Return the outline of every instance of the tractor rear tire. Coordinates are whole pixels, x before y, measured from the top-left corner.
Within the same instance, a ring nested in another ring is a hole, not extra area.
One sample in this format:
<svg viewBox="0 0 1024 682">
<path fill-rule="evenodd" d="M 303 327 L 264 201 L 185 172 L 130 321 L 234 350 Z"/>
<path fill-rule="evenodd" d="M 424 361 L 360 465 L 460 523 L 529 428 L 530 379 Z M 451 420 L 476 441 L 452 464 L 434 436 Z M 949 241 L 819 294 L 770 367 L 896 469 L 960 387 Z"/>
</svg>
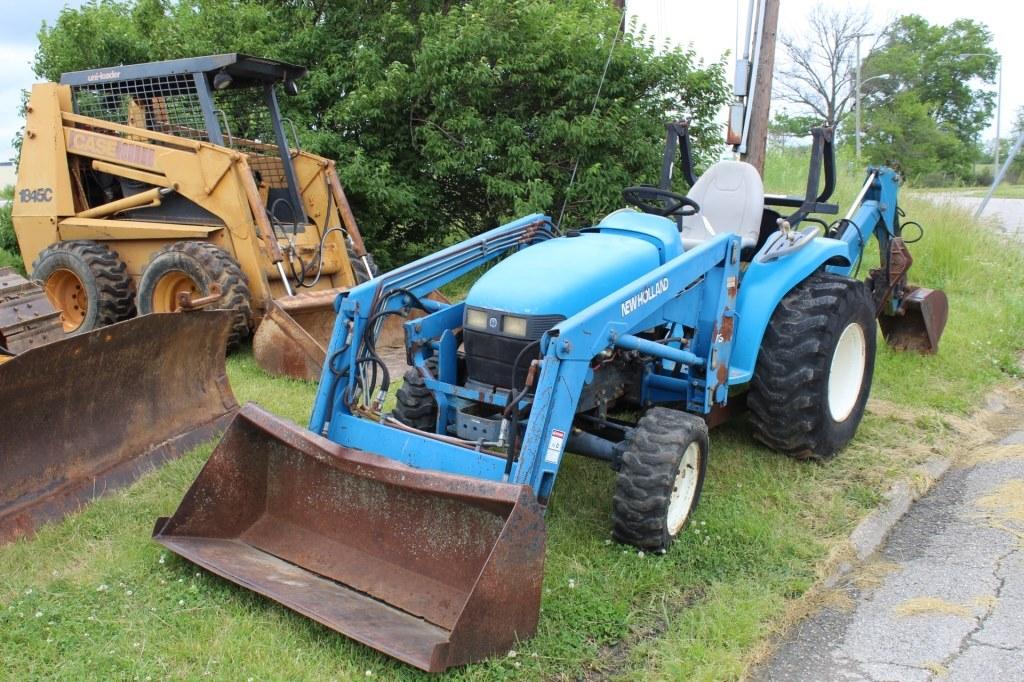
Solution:
<svg viewBox="0 0 1024 682">
<path fill-rule="evenodd" d="M 347 253 L 353 272 L 356 285 L 361 284 L 375 277 L 380 273 L 371 253 L 367 252 L 366 257 L 366 262 L 370 265 L 368 270 L 362 259 L 357 257 L 352 244 L 347 244 Z"/>
<path fill-rule="evenodd" d="M 876 325 L 873 304 L 866 286 L 857 280 L 822 272 L 810 276 L 784 297 L 771 318 L 763 340 L 747 401 L 754 438 L 771 448 L 798 459 L 828 460 L 852 439 L 861 420 L 871 387 L 876 349 Z"/>
<path fill-rule="evenodd" d="M 392 413 L 397 420 L 406 425 L 416 429 L 433 433 L 436 427 L 438 407 L 432 392 L 426 386 L 419 370 L 415 367 L 411 367 L 405 372 L 403 384 L 396 393 L 396 403 Z M 436 360 L 430 359 L 426 364 L 428 371 L 435 375 L 437 370 Z"/>
<path fill-rule="evenodd" d="M 173 312 L 179 309 L 177 294 L 184 291 L 194 298 L 209 296 L 213 283 L 221 287 L 220 301 L 210 307 L 229 310 L 234 313 L 228 339 L 227 350 L 235 350 L 249 335 L 252 314 L 250 290 L 245 276 L 238 264 L 228 252 L 210 243 L 194 241 L 182 241 L 167 246 L 153 254 L 139 282 L 138 309 L 140 314 L 159 312 Z"/>
<path fill-rule="evenodd" d="M 136 312 L 132 282 L 126 266 L 117 253 L 104 244 L 88 240 L 61 241 L 44 249 L 33 263 L 32 278 L 41 282 L 51 303 L 61 314 L 61 322 L 66 335 L 78 334 L 133 317 Z"/>
<path fill-rule="evenodd" d="M 613 498 L 613 535 L 616 540 L 648 551 L 665 552 L 683 529 L 698 503 L 706 471 L 709 448 L 708 428 L 703 420 L 691 414 L 663 407 L 655 407 L 648 410 L 639 421 L 623 455 Z"/>
</svg>

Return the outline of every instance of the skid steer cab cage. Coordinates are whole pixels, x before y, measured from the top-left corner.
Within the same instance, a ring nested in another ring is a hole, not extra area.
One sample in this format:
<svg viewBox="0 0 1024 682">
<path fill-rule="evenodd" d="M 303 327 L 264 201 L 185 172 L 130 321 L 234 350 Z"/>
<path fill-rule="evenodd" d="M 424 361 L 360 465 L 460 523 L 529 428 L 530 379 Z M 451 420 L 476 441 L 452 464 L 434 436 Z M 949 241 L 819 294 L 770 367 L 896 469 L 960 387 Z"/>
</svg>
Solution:
<svg viewBox="0 0 1024 682">
<path fill-rule="evenodd" d="M 689 411 L 703 415 L 727 401 L 740 251 L 739 238 L 725 234 L 674 258 L 665 257 L 661 266 L 552 328 L 540 339 L 537 380 L 531 395 L 514 395 L 508 390 L 479 390 L 457 385 L 456 334 L 462 325 L 464 305 L 422 301 L 428 292 L 498 257 L 556 236 L 549 216 L 531 215 L 391 272 L 338 297 L 338 316 L 309 429 L 353 448 L 381 453 L 413 467 L 483 479 L 529 485 L 543 504 L 549 498 L 572 426 L 579 397 L 593 370 L 591 363 L 602 351 L 614 347 L 651 354 L 663 361 L 658 370 L 644 376 L 643 402 L 684 401 Z M 370 362 L 359 355 L 366 326 L 415 303 L 429 309 L 430 315 L 405 323 L 410 361 L 422 372 L 440 407 L 436 433 L 445 435 L 459 408 L 483 404 L 501 412 L 513 400 L 530 413 L 518 452 L 499 452 L 495 446 L 405 429 L 385 416 L 370 420 L 357 402 Z M 689 346 L 655 343 L 637 334 L 661 326 L 697 330 Z M 424 370 L 430 357 L 437 358 L 436 377 Z"/>
</svg>

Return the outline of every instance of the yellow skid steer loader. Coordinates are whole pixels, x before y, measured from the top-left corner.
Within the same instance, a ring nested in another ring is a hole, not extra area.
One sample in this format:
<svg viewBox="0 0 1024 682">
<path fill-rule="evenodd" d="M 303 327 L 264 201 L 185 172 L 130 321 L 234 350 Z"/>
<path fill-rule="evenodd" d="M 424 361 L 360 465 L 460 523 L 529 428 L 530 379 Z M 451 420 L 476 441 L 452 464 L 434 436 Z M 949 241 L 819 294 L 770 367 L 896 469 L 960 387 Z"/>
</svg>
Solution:
<svg viewBox="0 0 1024 682">
<path fill-rule="evenodd" d="M 233 311 L 228 346 L 235 346 L 255 330 L 254 350 L 258 363 L 268 371 L 313 380 L 319 377 L 338 293 L 372 277 L 375 271 L 331 160 L 301 150 L 294 126 L 280 115 L 276 93 L 295 94 L 305 67 L 238 54 L 219 55 L 65 73 L 59 83 L 39 83 L 32 88 L 12 215 L 25 267 L 33 279 L 40 281 L 67 334 L 81 333 L 150 312 L 172 312 L 180 308 L 179 295 L 202 299 L 219 289 L 221 298 L 214 307 Z"/>
</svg>

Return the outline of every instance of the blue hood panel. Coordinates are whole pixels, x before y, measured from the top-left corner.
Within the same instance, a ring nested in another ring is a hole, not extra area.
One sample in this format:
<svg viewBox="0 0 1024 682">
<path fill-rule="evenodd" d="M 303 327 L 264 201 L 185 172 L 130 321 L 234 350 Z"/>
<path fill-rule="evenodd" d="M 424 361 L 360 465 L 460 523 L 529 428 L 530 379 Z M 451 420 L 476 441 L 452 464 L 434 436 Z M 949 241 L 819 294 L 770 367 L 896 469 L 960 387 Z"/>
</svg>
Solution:
<svg viewBox="0 0 1024 682">
<path fill-rule="evenodd" d="M 562 315 L 569 317 L 625 285 L 660 266 L 663 261 L 658 246 L 648 240 L 622 233 L 587 232 L 575 237 L 561 237 L 537 244 L 512 255 L 485 273 L 472 287 L 466 299 L 468 306 L 527 315 Z"/>
</svg>

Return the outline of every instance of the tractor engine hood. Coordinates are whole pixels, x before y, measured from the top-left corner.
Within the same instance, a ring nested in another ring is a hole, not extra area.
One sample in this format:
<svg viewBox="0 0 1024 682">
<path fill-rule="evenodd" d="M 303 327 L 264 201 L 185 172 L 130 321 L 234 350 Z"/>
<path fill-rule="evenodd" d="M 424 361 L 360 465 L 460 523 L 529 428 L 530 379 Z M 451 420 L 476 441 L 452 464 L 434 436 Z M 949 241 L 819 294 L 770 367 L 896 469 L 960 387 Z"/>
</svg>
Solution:
<svg viewBox="0 0 1024 682">
<path fill-rule="evenodd" d="M 611 293 L 658 267 L 681 250 L 677 231 L 670 221 L 653 216 L 631 213 L 649 225 L 654 220 L 653 229 L 631 229 L 625 226 L 609 225 L 611 216 L 594 230 L 546 241 L 514 254 L 488 271 L 473 285 L 466 299 L 467 307 L 531 316 L 537 315 L 570 317 Z"/>
</svg>

